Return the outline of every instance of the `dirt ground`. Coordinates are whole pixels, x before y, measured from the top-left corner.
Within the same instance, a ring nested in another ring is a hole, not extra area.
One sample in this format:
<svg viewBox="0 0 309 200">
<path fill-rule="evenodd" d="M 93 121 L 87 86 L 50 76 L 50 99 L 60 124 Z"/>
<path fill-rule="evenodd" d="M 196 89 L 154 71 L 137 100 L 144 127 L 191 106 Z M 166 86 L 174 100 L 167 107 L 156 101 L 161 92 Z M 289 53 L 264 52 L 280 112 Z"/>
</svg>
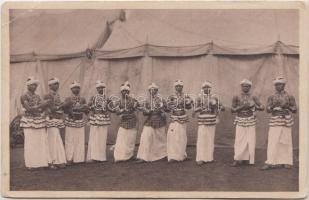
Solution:
<svg viewBox="0 0 309 200">
<path fill-rule="evenodd" d="M 266 158 L 266 150 L 256 150 L 256 165 L 252 166 L 230 167 L 233 156 L 233 149 L 229 148 L 216 148 L 215 153 L 216 163 L 201 166 L 197 166 L 194 160 L 195 154 L 195 147 L 191 146 L 187 148 L 187 152 L 190 159 L 181 163 L 168 163 L 164 160 L 151 163 L 138 164 L 132 161 L 121 163 L 113 163 L 112 151 L 108 150 L 108 162 L 91 164 L 80 164 L 57 170 L 41 169 L 34 171 L 29 171 L 24 167 L 23 154 L 23 148 L 19 148 L 11 149 L 11 190 L 39 190 L 52 191 L 67 190 L 72 191 L 76 190 L 93 191 L 188 191 L 298 191 L 298 164 L 296 160 L 293 169 L 279 169 L 264 171 L 260 170 Z M 295 152 L 295 157 L 297 156 L 297 152 Z"/>
</svg>

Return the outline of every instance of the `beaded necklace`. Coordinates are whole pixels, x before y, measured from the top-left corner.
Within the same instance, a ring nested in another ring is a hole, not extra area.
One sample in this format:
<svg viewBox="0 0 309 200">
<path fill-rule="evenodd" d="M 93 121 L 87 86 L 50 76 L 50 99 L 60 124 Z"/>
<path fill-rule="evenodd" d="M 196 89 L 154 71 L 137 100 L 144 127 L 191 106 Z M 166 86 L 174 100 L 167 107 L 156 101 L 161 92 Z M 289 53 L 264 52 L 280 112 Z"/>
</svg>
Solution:
<svg viewBox="0 0 309 200">
<path fill-rule="evenodd" d="M 40 97 L 34 93 L 32 95 L 32 93 L 28 91 L 26 94 L 29 106 L 32 107 L 38 105 L 40 100 Z"/>
</svg>

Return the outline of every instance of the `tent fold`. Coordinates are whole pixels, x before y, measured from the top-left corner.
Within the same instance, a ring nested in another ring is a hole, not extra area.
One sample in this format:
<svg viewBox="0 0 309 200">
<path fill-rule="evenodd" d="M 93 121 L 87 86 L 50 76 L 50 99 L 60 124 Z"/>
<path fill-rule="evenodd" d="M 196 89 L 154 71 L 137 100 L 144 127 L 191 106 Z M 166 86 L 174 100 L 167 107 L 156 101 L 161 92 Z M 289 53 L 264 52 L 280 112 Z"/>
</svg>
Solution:
<svg viewBox="0 0 309 200">
<path fill-rule="evenodd" d="M 237 49 L 228 47 L 224 47 L 214 44 L 212 45 L 212 49 L 211 51 L 213 55 L 250 55 L 269 54 L 275 54 L 276 52 L 276 47 L 275 45 L 271 45 L 257 48 L 245 49 Z"/>
<path fill-rule="evenodd" d="M 37 55 L 34 53 L 25 54 L 13 55 L 10 56 L 10 61 L 11 63 L 26 62 L 31 62 L 40 60 L 41 61 L 55 61 L 60 60 L 78 58 L 87 56 L 86 55 L 86 51 L 82 51 L 84 52 L 72 53 L 72 54 L 54 55 L 48 55 L 40 54 L 42 55 Z"/>
<path fill-rule="evenodd" d="M 254 48 L 246 49 L 241 49 L 226 47 L 212 43 L 212 42 L 204 44 L 192 46 L 180 46 L 176 47 L 162 46 L 157 45 L 147 44 L 142 45 L 131 48 L 114 50 L 100 50 L 98 49 L 94 50 L 94 54 L 97 59 L 114 59 L 127 58 L 142 57 L 147 55 L 151 57 L 183 57 L 198 56 L 210 54 L 217 55 L 253 55 L 272 54 L 295 55 L 299 55 L 299 51 L 297 46 L 291 45 L 287 45 L 280 41 L 270 45 Z M 14 55 L 11 55 L 10 60 L 11 63 L 24 62 L 30 62 L 38 60 L 47 61 L 52 61 L 75 58 L 86 57 L 86 51 L 75 53 L 70 54 L 56 55 L 37 55 L 34 53 Z"/>
<path fill-rule="evenodd" d="M 277 51 L 280 51 L 281 54 L 288 55 L 299 55 L 299 47 L 297 46 L 291 45 L 287 45 L 280 41 L 279 41 L 276 43 L 277 47 Z"/>
<path fill-rule="evenodd" d="M 148 52 L 147 54 L 152 57 L 180 57 L 195 56 L 204 55 L 208 54 L 211 49 L 211 43 L 207 43 L 207 44 L 198 45 L 194 46 L 174 47 L 168 47 L 152 45 L 146 45 L 148 46 L 147 50 Z"/>
<path fill-rule="evenodd" d="M 10 63 L 28 62 L 32 62 L 36 61 L 36 58 L 34 53 L 29 53 L 25 54 L 11 55 L 10 56 Z"/>
<path fill-rule="evenodd" d="M 95 55 L 97 59 L 114 59 L 125 58 L 142 57 L 145 55 L 146 49 L 146 45 L 141 45 L 143 46 L 139 46 L 132 48 L 116 50 L 109 51 L 95 50 Z"/>
</svg>

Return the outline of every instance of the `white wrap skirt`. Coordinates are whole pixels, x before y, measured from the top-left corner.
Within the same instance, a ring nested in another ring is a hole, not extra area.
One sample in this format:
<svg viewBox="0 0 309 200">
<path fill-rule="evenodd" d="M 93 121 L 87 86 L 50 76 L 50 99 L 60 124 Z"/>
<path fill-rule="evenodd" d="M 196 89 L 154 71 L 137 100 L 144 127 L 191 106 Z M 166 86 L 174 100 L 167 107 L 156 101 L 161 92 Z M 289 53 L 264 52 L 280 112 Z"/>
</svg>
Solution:
<svg viewBox="0 0 309 200">
<path fill-rule="evenodd" d="M 84 127 L 77 128 L 75 127 L 68 127 L 67 125 L 66 129 L 65 138 L 65 148 L 66 156 L 68 161 L 73 161 L 74 163 L 78 163 L 86 161 L 85 160 L 85 131 Z"/>
<path fill-rule="evenodd" d="M 214 143 L 215 135 L 216 125 L 199 125 L 198 128 L 198 132 L 196 150 L 196 161 L 210 162 L 213 161 L 214 147 Z"/>
<path fill-rule="evenodd" d="M 60 133 L 60 129 L 56 127 L 49 127 L 51 128 L 47 128 L 47 133 L 49 149 L 49 152 L 52 164 L 65 164 L 66 162 L 66 158 L 64 146 Z"/>
<path fill-rule="evenodd" d="M 140 143 L 138 151 L 137 158 L 146 161 L 154 161 L 159 160 L 167 156 L 167 146 L 166 148 L 167 142 L 167 136 L 165 132 L 165 126 L 158 128 L 154 128 L 150 126 L 144 126 L 141 136 Z"/>
<path fill-rule="evenodd" d="M 267 153 L 267 157 L 266 164 L 274 165 L 279 164 L 287 164 L 292 165 L 293 163 L 293 157 L 292 136 L 292 129 L 291 127 L 281 126 L 274 126 L 269 128 L 268 138 Z"/>
<path fill-rule="evenodd" d="M 167 150 L 168 160 L 171 161 L 169 160 L 184 161 L 187 156 L 186 152 L 187 140 L 186 127 L 186 123 L 180 123 L 177 121 L 175 121 L 170 123 L 167 134 Z"/>
<path fill-rule="evenodd" d="M 106 145 L 107 141 L 108 127 L 107 125 L 103 126 L 98 126 L 90 125 L 90 129 L 88 145 L 87 158 L 87 160 L 106 161 Z"/>
<path fill-rule="evenodd" d="M 255 125 L 249 126 L 244 126 L 236 125 L 236 132 L 234 148 L 234 160 L 238 161 L 245 160 L 249 160 L 249 164 L 254 164 L 255 160 L 255 156 L 256 136 L 256 129 Z"/>
<path fill-rule="evenodd" d="M 29 168 L 47 167 L 48 165 L 51 161 L 48 148 L 47 134 L 45 128 L 24 128 L 24 152 L 25 166 Z"/>
<path fill-rule="evenodd" d="M 116 142 L 114 152 L 114 160 L 117 161 L 123 161 L 128 160 L 133 157 L 134 153 L 135 144 L 136 140 L 137 130 L 136 128 L 130 129 L 126 129 L 122 127 L 120 127 L 117 134 Z"/>
</svg>

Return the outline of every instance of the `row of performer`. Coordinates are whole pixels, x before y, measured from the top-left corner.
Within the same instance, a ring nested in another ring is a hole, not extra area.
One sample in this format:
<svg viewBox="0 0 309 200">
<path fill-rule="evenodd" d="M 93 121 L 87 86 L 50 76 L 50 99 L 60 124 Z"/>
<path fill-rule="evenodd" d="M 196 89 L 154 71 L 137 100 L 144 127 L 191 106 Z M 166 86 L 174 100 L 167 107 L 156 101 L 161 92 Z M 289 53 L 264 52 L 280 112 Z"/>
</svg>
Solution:
<svg viewBox="0 0 309 200">
<path fill-rule="evenodd" d="M 184 83 L 180 80 L 174 81 L 175 94 L 169 96 L 168 101 L 163 100 L 158 93 L 159 87 L 154 83 L 148 86 L 149 96 L 142 104 L 130 95 L 131 86 L 128 81 L 122 84 L 120 88 L 120 98 L 114 101 L 106 96 L 106 85 L 101 81 L 96 82 L 97 93 L 87 102 L 80 94 L 81 85 L 75 81 L 70 85 L 71 95 L 62 101 L 58 92 L 60 83 L 59 79 L 53 77 L 48 81 L 49 91 L 43 98 L 36 94 L 36 90 L 39 83 L 35 78 L 29 77 L 26 82 L 27 92 L 21 96 L 21 104 L 25 111 L 20 124 L 24 131 L 25 140 L 24 147 L 25 166 L 30 169 L 40 167 L 58 168 L 75 163 L 85 162 L 85 157 L 88 162 L 101 162 L 106 161 L 106 146 L 108 127 L 111 123 L 110 114 L 115 112 L 120 118 L 120 123 L 114 148 L 114 162 L 130 160 L 133 158 L 137 132 L 137 111 L 143 112 L 146 118 L 140 140 L 136 162 L 151 162 L 167 158 L 168 162 L 180 162 L 187 158 L 186 150 L 187 140 L 186 126 L 189 119 L 187 111 L 193 108 L 193 116 L 197 115 L 198 121 L 198 132 L 196 150 L 196 161 L 198 165 L 213 162 L 215 130 L 218 119 L 218 113 L 225 110 L 218 98 L 212 94 L 212 83 L 208 81 L 203 82 L 201 93 L 196 100 L 193 107 L 193 100 L 183 92 Z M 255 161 L 256 127 L 256 112 L 266 110 L 270 114 L 267 153 L 267 159 L 262 169 L 269 169 L 280 166 L 287 168 L 291 168 L 293 164 L 292 132 L 293 120 L 292 114 L 297 112 L 296 99 L 285 91 L 286 80 L 282 77 L 276 77 L 273 82 L 275 89 L 273 94 L 268 98 L 266 107 L 262 105 L 257 96 L 253 95 L 250 91 L 252 84 L 251 80 L 245 79 L 240 83 L 241 93 L 233 97 L 231 110 L 235 115 L 234 123 L 236 127 L 234 150 L 234 161 L 231 166 L 236 166 L 246 164 L 253 165 Z M 85 126 L 89 121 L 90 127 L 87 155 L 85 156 Z M 167 133 L 165 132 L 167 124 L 166 113 L 170 114 L 171 123 L 169 124 Z M 64 145 L 60 134 L 60 129 L 65 128 L 65 138 Z"/>
</svg>

